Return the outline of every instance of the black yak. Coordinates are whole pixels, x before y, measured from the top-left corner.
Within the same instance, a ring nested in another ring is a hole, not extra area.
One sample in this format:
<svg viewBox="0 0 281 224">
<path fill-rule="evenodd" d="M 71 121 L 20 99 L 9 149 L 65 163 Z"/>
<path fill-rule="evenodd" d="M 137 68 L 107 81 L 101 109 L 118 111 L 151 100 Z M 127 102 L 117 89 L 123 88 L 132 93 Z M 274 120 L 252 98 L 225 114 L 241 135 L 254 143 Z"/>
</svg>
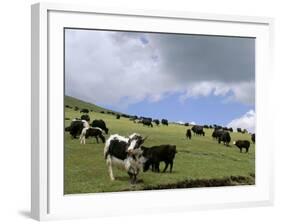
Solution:
<svg viewBox="0 0 281 224">
<path fill-rule="evenodd" d="M 254 133 L 251 135 L 251 139 L 254 144 L 255 144 L 255 133 Z"/>
<path fill-rule="evenodd" d="M 172 172 L 173 165 L 173 161 L 177 152 L 176 150 L 176 146 L 174 145 L 160 145 L 158 146 L 147 147 L 141 146 L 141 148 L 143 152 L 142 154 L 146 160 L 143 167 L 143 171 L 145 172 L 150 168 L 148 167 L 152 166 L 152 171 L 159 172 L 160 172 L 160 167 L 159 169 L 160 163 L 162 160 L 165 164 L 165 168 L 163 170 L 164 173 L 168 167 L 169 164 L 170 166 L 170 172 Z"/>
<path fill-rule="evenodd" d="M 205 136 L 205 133 L 203 129 L 203 126 L 195 125 L 190 129 L 194 132 L 194 134 L 198 135 L 202 135 Z"/>
<path fill-rule="evenodd" d="M 80 136 L 80 142 L 81 144 L 85 144 L 86 143 L 86 139 L 90 137 L 95 137 L 97 142 L 98 144 L 99 142 L 98 138 L 100 138 L 104 144 L 105 142 L 105 138 L 102 133 L 102 129 L 98 128 L 94 128 L 90 127 L 88 128 L 83 128 L 83 129 Z"/>
<path fill-rule="evenodd" d="M 191 139 L 192 134 L 190 129 L 187 129 L 186 133 L 186 137 L 189 139 Z"/>
<path fill-rule="evenodd" d="M 107 135 L 109 130 L 106 126 L 106 123 L 102 120 L 93 120 L 92 124 L 90 125 L 93 127 L 97 127 L 101 129 L 102 129 Z"/>
<path fill-rule="evenodd" d="M 152 121 L 149 119 L 143 119 L 142 122 L 144 126 L 154 127 L 153 126 Z"/>
<path fill-rule="evenodd" d="M 70 126 L 65 128 L 65 131 L 69 131 L 70 135 L 74 138 L 78 137 L 76 136 L 79 135 L 80 135 L 84 127 L 85 128 L 89 127 L 89 125 L 87 121 L 83 120 L 78 120 L 74 119 L 71 123 Z"/>
<path fill-rule="evenodd" d="M 234 141 L 233 144 L 237 146 L 240 150 L 240 153 L 242 153 L 242 149 L 245 148 L 246 150 L 246 152 L 247 154 L 250 146 L 250 142 L 247 140 L 236 140 L 238 141 Z"/>
<path fill-rule="evenodd" d="M 229 132 L 225 131 L 221 132 L 223 133 L 218 137 L 218 143 L 220 144 L 221 142 L 225 143 L 223 144 L 229 146 L 229 144 L 231 140 L 231 138 Z"/>
<path fill-rule="evenodd" d="M 166 119 L 162 119 L 161 121 L 162 125 L 167 125 L 168 127 L 168 120 Z"/>
<path fill-rule="evenodd" d="M 88 123 L 90 120 L 90 116 L 88 114 L 84 114 L 81 116 L 81 120 L 86 120 Z"/>
<path fill-rule="evenodd" d="M 154 119 L 153 121 L 157 126 L 161 123 L 160 122 L 158 119 Z"/>
<path fill-rule="evenodd" d="M 215 139 L 217 139 L 222 135 L 223 131 L 222 129 L 215 129 L 212 134 L 212 137 Z"/>
</svg>

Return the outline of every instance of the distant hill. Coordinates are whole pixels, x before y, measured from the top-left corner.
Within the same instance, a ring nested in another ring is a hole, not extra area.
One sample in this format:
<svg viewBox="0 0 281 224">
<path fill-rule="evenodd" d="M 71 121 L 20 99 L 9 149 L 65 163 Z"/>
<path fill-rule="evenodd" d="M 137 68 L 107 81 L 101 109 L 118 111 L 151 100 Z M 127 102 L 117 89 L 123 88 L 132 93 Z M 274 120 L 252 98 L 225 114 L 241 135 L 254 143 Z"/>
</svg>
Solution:
<svg viewBox="0 0 281 224">
<path fill-rule="evenodd" d="M 117 113 L 119 112 L 117 112 L 100 107 L 92 103 L 86 102 L 76 98 L 69 96 L 65 96 L 64 99 L 64 104 L 70 106 L 74 108 L 76 105 L 79 109 L 83 109 L 83 108 L 95 111 L 95 112 L 99 112 L 103 111 L 106 112 L 108 111 Z"/>
</svg>

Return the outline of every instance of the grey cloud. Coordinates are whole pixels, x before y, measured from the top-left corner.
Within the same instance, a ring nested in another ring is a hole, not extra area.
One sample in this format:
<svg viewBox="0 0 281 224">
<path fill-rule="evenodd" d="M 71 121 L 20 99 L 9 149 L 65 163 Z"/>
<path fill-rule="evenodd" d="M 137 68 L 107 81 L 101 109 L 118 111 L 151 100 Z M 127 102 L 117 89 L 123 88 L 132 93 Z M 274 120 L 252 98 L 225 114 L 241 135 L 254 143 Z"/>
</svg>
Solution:
<svg viewBox="0 0 281 224">
<path fill-rule="evenodd" d="M 172 73 L 176 78 L 182 81 L 204 81 L 208 80 L 212 81 L 227 82 L 252 81 L 254 80 L 255 66 L 255 56 L 254 52 L 255 48 L 255 43 L 254 39 L 246 38 L 223 37 L 213 36 L 177 35 L 168 35 L 163 36 L 157 34 L 157 38 L 154 38 L 156 47 L 160 48 L 160 54 L 163 61 L 163 70 Z M 151 34 L 152 36 L 156 34 Z"/>
</svg>

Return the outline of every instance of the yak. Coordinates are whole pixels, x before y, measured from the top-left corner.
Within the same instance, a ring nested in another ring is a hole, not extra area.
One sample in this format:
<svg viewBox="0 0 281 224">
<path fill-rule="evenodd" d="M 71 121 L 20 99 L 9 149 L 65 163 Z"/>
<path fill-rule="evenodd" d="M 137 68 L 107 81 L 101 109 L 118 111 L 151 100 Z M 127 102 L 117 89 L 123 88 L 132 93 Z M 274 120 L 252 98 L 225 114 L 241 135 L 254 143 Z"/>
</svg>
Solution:
<svg viewBox="0 0 281 224">
<path fill-rule="evenodd" d="M 225 131 L 221 132 L 223 133 L 218 137 L 218 143 L 220 144 L 221 142 L 225 143 L 223 144 L 229 146 L 229 144 L 231 140 L 231 138 L 229 132 Z"/>
<path fill-rule="evenodd" d="M 205 133 L 203 129 L 203 126 L 195 125 L 190 129 L 194 132 L 194 134 L 198 135 L 202 135 L 205 136 Z"/>
<path fill-rule="evenodd" d="M 152 121 L 148 119 L 143 119 L 142 122 L 144 126 L 154 127 L 153 126 Z"/>
<path fill-rule="evenodd" d="M 192 134 L 190 129 L 187 129 L 186 133 L 186 137 L 189 139 L 191 139 Z"/>
<path fill-rule="evenodd" d="M 242 153 L 242 149 L 245 148 L 246 150 L 246 152 L 247 154 L 250 146 L 250 142 L 247 140 L 236 140 L 238 141 L 234 141 L 233 144 L 237 146 L 240 150 L 240 153 Z"/>
<path fill-rule="evenodd" d="M 107 135 L 109 130 L 106 126 L 106 123 L 102 120 L 93 120 L 92 124 L 90 125 L 93 127 L 97 127 L 101 129 L 102 129 Z"/>
<path fill-rule="evenodd" d="M 84 114 L 81 116 L 81 120 L 87 120 L 85 121 L 90 122 L 90 116 L 88 114 Z"/>
<path fill-rule="evenodd" d="M 142 154 L 146 160 L 143 167 L 143 171 L 145 172 L 150 168 L 148 167 L 152 166 L 152 171 L 156 172 L 160 172 L 160 162 L 164 162 L 165 163 L 165 167 L 162 172 L 166 172 L 167 169 L 170 164 L 170 172 L 172 172 L 173 165 L 173 161 L 177 152 L 176 150 L 176 146 L 174 145 L 160 145 L 158 146 L 147 147 L 141 146 L 141 150 L 144 152 Z"/>
<path fill-rule="evenodd" d="M 168 120 L 166 119 L 162 119 L 161 121 L 162 125 L 167 125 L 168 127 Z"/>
</svg>

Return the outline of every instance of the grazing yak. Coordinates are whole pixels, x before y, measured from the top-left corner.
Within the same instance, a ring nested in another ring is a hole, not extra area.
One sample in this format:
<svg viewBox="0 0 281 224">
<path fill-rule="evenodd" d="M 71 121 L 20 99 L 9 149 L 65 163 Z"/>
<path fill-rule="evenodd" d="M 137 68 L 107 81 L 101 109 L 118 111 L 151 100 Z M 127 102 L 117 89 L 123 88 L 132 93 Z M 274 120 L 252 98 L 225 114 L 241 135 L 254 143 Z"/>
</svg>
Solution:
<svg viewBox="0 0 281 224">
<path fill-rule="evenodd" d="M 212 134 L 212 137 L 215 139 L 217 139 L 222 135 L 223 131 L 222 129 L 215 129 Z"/>
<path fill-rule="evenodd" d="M 139 116 L 133 115 L 135 116 L 131 116 L 129 120 L 134 121 L 139 118 L 137 117 Z"/>
<path fill-rule="evenodd" d="M 130 115 L 125 114 L 121 114 L 122 117 L 126 118 L 130 118 Z"/>
<path fill-rule="evenodd" d="M 153 121 L 158 127 L 160 123 L 161 122 L 157 119 L 154 119 Z"/>
<path fill-rule="evenodd" d="M 194 132 L 194 134 L 198 135 L 202 136 L 201 135 L 205 136 L 205 133 L 203 129 L 203 126 L 195 125 L 190 129 Z"/>
<path fill-rule="evenodd" d="M 215 124 L 213 126 L 214 129 L 222 129 L 223 127 L 219 125 Z"/>
<path fill-rule="evenodd" d="M 116 119 L 120 119 L 121 116 L 118 114 L 116 115 Z"/>
<path fill-rule="evenodd" d="M 131 183 L 134 184 L 137 182 L 137 175 L 141 170 L 146 159 L 142 155 L 142 151 L 140 148 L 144 142 L 146 138 L 143 138 L 140 134 L 135 133 L 131 135 L 130 134 L 129 138 L 124 137 L 117 134 L 111 135 L 106 141 L 104 151 L 104 155 L 108 169 L 109 175 L 111 180 L 115 180 L 113 173 L 112 166 L 116 166 L 122 168 L 126 170 L 130 178 Z"/>
<path fill-rule="evenodd" d="M 85 128 L 89 128 L 89 125 L 87 121 L 83 120 L 78 120 L 74 119 L 71 123 L 69 127 L 65 128 L 66 131 L 70 131 L 69 132 L 72 137 L 72 138 L 76 138 L 77 135 L 80 135 L 84 127 Z"/>
<path fill-rule="evenodd" d="M 152 121 L 149 119 L 144 119 L 142 120 L 143 126 L 146 126 L 153 127 Z"/>
<path fill-rule="evenodd" d="M 168 127 L 168 120 L 166 119 L 162 119 L 161 121 L 162 125 L 167 125 Z"/>
<path fill-rule="evenodd" d="M 150 117 L 145 117 L 141 116 L 140 119 L 146 119 L 152 121 L 152 118 Z"/>
<path fill-rule="evenodd" d="M 89 110 L 87 109 L 82 109 L 81 108 L 80 113 L 89 113 Z"/>
<path fill-rule="evenodd" d="M 192 134 L 190 129 L 187 129 L 186 133 L 186 137 L 189 139 L 191 139 Z"/>
<path fill-rule="evenodd" d="M 237 146 L 240 150 L 240 153 L 242 153 L 242 149 L 245 148 L 246 150 L 246 152 L 247 154 L 250 146 L 250 142 L 247 140 L 236 140 L 238 141 L 234 141 L 233 144 Z"/>
<path fill-rule="evenodd" d="M 152 171 L 156 172 L 160 172 L 160 162 L 164 162 L 165 163 L 165 167 L 163 170 L 164 173 L 168 167 L 169 164 L 170 166 L 170 172 L 172 172 L 173 165 L 173 161 L 177 152 L 176 150 L 176 146 L 174 145 L 161 145 L 157 146 L 147 147 L 141 146 L 142 153 L 146 161 L 145 162 L 143 167 L 143 171 L 145 172 L 149 169 L 150 165 L 152 167 Z"/>
<path fill-rule="evenodd" d="M 90 125 L 93 127 L 97 127 L 101 129 L 102 129 L 107 135 L 109 130 L 106 126 L 106 123 L 102 120 L 93 120 L 92 124 Z"/>
<path fill-rule="evenodd" d="M 233 128 L 223 127 L 222 130 L 227 131 L 233 132 Z"/>
<path fill-rule="evenodd" d="M 240 133 L 242 133 L 242 129 L 241 128 L 237 128 L 237 132 Z"/>
<path fill-rule="evenodd" d="M 87 120 L 85 121 L 90 122 L 90 116 L 88 114 L 84 114 L 81 116 L 81 120 Z"/>
<path fill-rule="evenodd" d="M 83 129 L 80 136 L 80 144 L 84 144 L 86 143 L 86 139 L 89 137 L 95 137 L 97 142 L 98 144 L 99 142 L 98 137 L 103 141 L 101 142 L 105 143 L 105 138 L 102 133 L 103 133 L 102 129 L 98 128 L 89 127 L 87 128 L 83 128 Z"/>
<path fill-rule="evenodd" d="M 189 126 L 190 124 L 189 123 L 185 123 L 184 126 Z"/>
<path fill-rule="evenodd" d="M 229 144 L 231 140 L 231 138 L 229 132 L 225 131 L 221 132 L 223 133 L 218 137 L 218 143 L 220 144 L 221 142 L 225 143 L 223 144 L 229 146 Z"/>
<path fill-rule="evenodd" d="M 252 139 L 253 144 L 255 144 L 255 134 L 254 132 L 251 136 L 251 141 Z"/>
</svg>

